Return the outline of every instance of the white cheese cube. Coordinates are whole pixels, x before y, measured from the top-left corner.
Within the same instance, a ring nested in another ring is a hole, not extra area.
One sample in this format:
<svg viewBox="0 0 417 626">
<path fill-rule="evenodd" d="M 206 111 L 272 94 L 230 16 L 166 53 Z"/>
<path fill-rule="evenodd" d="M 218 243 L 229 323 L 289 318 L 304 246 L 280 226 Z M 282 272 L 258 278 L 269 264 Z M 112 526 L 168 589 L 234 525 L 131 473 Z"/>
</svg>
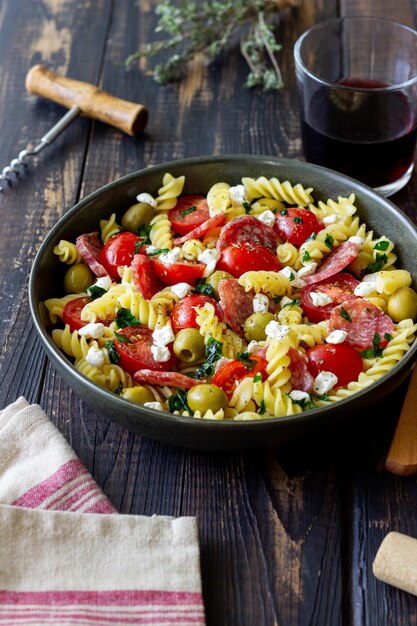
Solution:
<svg viewBox="0 0 417 626">
<path fill-rule="evenodd" d="M 310 297 L 314 306 L 317 307 L 322 307 L 333 302 L 333 299 L 329 296 L 321 292 L 310 292 Z"/>
<path fill-rule="evenodd" d="M 171 265 L 175 263 L 180 259 L 181 255 L 181 250 L 179 247 L 175 247 L 172 249 L 165 253 L 159 255 L 159 260 L 166 265 Z"/>
<path fill-rule="evenodd" d="M 192 286 L 185 282 L 181 282 L 183 283 L 178 283 L 175 285 L 171 286 L 171 291 L 180 298 L 184 298 L 185 296 L 189 294 L 192 289 Z"/>
<path fill-rule="evenodd" d="M 99 287 L 106 290 L 107 291 L 110 287 L 112 283 L 112 279 L 108 276 L 106 276 L 98 278 L 94 285 L 94 286 Z"/>
<path fill-rule="evenodd" d="M 105 358 L 102 350 L 93 346 L 89 348 L 85 358 L 87 362 L 91 365 L 95 367 L 99 367 L 103 366 L 105 362 Z"/>
<path fill-rule="evenodd" d="M 361 248 L 362 248 L 365 242 L 366 241 L 362 238 L 358 236 L 353 236 L 349 237 L 348 241 L 350 241 L 358 245 L 360 249 Z"/>
<path fill-rule="evenodd" d="M 237 206 L 241 206 L 246 200 L 245 188 L 244 185 L 237 185 L 229 188 L 229 193 L 232 204 L 232 206 L 236 207 Z"/>
<path fill-rule="evenodd" d="M 291 328 L 287 325 L 282 325 L 278 322 L 272 319 L 267 325 L 265 329 L 266 336 L 272 339 L 281 339 L 285 336 L 289 334 Z"/>
<path fill-rule="evenodd" d="M 299 402 L 306 401 L 310 401 L 310 395 L 306 392 L 299 390 L 293 390 L 287 395 L 294 401 Z"/>
<path fill-rule="evenodd" d="M 325 226 L 333 224 L 337 222 L 338 221 L 338 217 L 336 214 L 333 214 L 326 216 L 321 220 L 322 222 Z"/>
<path fill-rule="evenodd" d="M 306 283 L 299 277 L 296 271 L 291 268 L 292 267 L 287 266 L 280 270 L 279 273 L 287 278 L 291 283 L 292 287 L 296 288 L 300 288 L 304 287 Z"/>
<path fill-rule="evenodd" d="M 269 299 L 266 295 L 259 293 L 254 296 L 253 303 L 253 309 L 254 313 L 264 313 L 268 311 L 269 305 Z"/>
<path fill-rule="evenodd" d="M 327 343 L 334 344 L 340 344 L 344 342 L 346 338 L 348 333 L 346 331 L 337 329 L 333 331 L 327 336 L 326 341 Z"/>
<path fill-rule="evenodd" d="M 84 326 L 78 330 L 78 335 L 83 336 L 89 337 L 95 339 L 97 339 L 103 336 L 105 331 L 105 325 L 99 322 L 100 323 L 89 323 Z"/>
<path fill-rule="evenodd" d="M 151 195 L 148 193 L 145 192 L 141 193 L 136 196 L 136 201 L 148 204 L 153 208 L 156 208 L 157 204 L 157 200 Z"/>
<path fill-rule="evenodd" d="M 365 297 L 375 292 L 376 288 L 376 283 L 369 281 L 363 281 L 356 286 L 354 290 L 354 295 L 361 297 Z"/>
<path fill-rule="evenodd" d="M 266 210 L 257 216 L 257 217 L 260 221 L 267 225 L 271 227 L 273 226 L 275 221 L 275 217 L 274 213 L 270 210 Z"/>
<path fill-rule="evenodd" d="M 337 376 L 335 376 L 332 372 L 322 371 L 317 376 L 314 381 L 313 388 L 315 392 L 319 395 L 324 395 L 337 384 L 338 380 Z"/>
<path fill-rule="evenodd" d="M 161 346 L 153 344 L 151 347 L 151 351 L 154 358 L 156 362 L 166 362 L 170 359 L 171 355 L 170 350 L 165 346 Z"/>
<path fill-rule="evenodd" d="M 317 268 L 317 263 L 315 262 L 309 262 L 303 267 L 298 271 L 298 277 L 302 279 L 303 278 L 310 275 L 314 274 Z"/>
<path fill-rule="evenodd" d="M 154 402 L 145 402 L 143 406 L 154 409 L 159 410 L 163 410 L 162 404 L 160 402 L 156 401 Z"/>
<path fill-rule="evenodd" d="M 170 323 L 168 323 L 161 328 L 157 328 L 152 332 L 153 343 L 158 346 L 166 346 L 170 343 L 174 341 L 175 337 L 173 330 Z"/>
</svg>

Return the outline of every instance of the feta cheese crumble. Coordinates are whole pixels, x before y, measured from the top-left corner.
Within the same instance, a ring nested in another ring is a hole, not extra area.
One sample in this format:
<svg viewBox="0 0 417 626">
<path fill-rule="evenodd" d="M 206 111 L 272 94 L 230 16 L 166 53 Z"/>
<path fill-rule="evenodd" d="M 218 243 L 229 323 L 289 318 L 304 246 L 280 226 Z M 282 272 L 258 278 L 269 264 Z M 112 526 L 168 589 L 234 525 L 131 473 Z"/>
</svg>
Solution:
<svg viewBox="0 0 417 626">
<path fill-rule="evenodd" d="M 203 277 L 205 278 L 211 275 L 215 270 L 216 265 L 220 257 L 220 252 L 216 249 L 206 249 L 198 255 L 198 261 L 206 265 L 206 267 L 203 273 Z"/>
<path fill-rule="evenodd" d="M 247 348 L 247 352 L 250 354 L 254 352 L 258 349 L 260 345 L 257 341 L 253 340 L 251 340 L 248 345 Z"/>
<path fill-rule="evenodd" d="M 288 394 L 291 399 L 296 402 L 309 401 L 311 400 L 310 395 L 306 392 L 299 390 L 293 390 Z"/>
<path fill-rule="evenodd" d="M 291 328 L 287 325 L 282 325 L 278 322 L 272 319 L 267 325 L 265 329 L 266 336 L 272 339 L 281 339 L 285 336 L 289 334 Z"/>
<path fill-rule="evenodd" d="M 192 289 L 192 286 L 185 282 L 181 282 L 183 283 L 178 283 L 175 285 L 171 286 L 171 291 L 180 298 L 184 298 L 185 296 L 189 294 Z"/>
<path fill-rule="evenodd" d="M 314 381 L 313 388 L 315 392 L 319 395 L 324 395 L 337 384 L 338 380 L 337 376 L 335 376 L 332 372 L 322 371 L 317 376 Z"/>
<path fill-rule="evenodd" d="M 333 224 L 337 222 L 338 221 L 338 217 L 336 214 L 332 214 L 332 215 L 325 216 L 321 221 L 325 226 Z"/>
<path fill-rule="evenodd" d="M 172 249 L 165 253 L 159 255 L 159 260 L 166 265 L 171 265 L 175 263 L 180 259 L 181 255 L 181 248 L 177 247 L 175 247 Z"/>
<path fill-rule="evenodd" d="M 152 334 L 153 343 L 158 346 L 166 346 L 170 343 L 174 341 L 175 337 L 173 330 L 170 323 L 160 328 L 155 329 Z"/>
<path fill-rule="evenodd" d="M 322 307 L 333 302 L 333 299 L 329 296 L 321 292 L 310 292 L 310 297 L 314 306 L 317 307 Z"/>
<path fill-rule="evenodd" d="M 166 362 L 170 360 L 171 354 L 169 348 L 165 346 L 162 346 L 153 344 L 151 347 L 151 351 L 154 359 L 157 362 Z"/>
<path fill-rule="evenodd" d="M 269 305 L 269 299 L 266 295 L 259 293 L 254 296 L 253 303 L 253 309 L 254 313 L 264 313 L 268 311 Z"/>
<path fill-rule="evenodd" d="M 95 287 L 98 287 L 104 289 L 108 291 L 112 283 L 112 279 L 108 276 L 104 276 L 97 279 L 97 280 L 94 284 Z"/>
<path fill-rule="evenodd" d="M 87 362 L 91 365 L 95 367 L 99 367 L 103 366 L 105 362 L 105 358 L 103 353 L 100 349 L 93 346 L 91 347 L 90 347 L 85 357 Z"/>
<path fill-rule="evenodd" d="M 229 188 L 229 194 L 232 204 L 233 207 L 240 206 L 246 201 L 246 198 L 245 189 L 244 185 L 237 185 Z"/>
<path fill-rule="evenodd" d="M 354 291 L 354 295 L 362 297 L 364 297 L 368 296 L 376 291 L 376 281 L 375 283 L 371 281 L 365 281 L 364 279 L 364 281 L 360 283 L 355 287 Z"/>
<path fill-rule="evenodd" d="M 326 342 L 332 344 L 339 344 L 343 343 L 346 339 L 348 333 L 345 331 L 336 329 L 329 334 L 326 339 Z"/>
<path fill-rule="evenodd" d="M 314 274 L 317 268 L 317 263 L 315 262 L 309 262 L 303 267 L 298 271 L 298 277 L 302 279 L 303 278 L 310 275 Z"/>
<path fill-rule="evenodd" d="M 151 194 L 144 192 L 142 193 L 141 193 L 136 196 L 136 200 L 139 202 L 145 203 L 149 205 L 153 208 L 157 208 L 157 201 Z"/>
<path fill-rule="evenodd" d="M 305 286 L 305 281 L 300 278 L 296 272 L 291 267 L 287 266 L 280 270 L 279 273 L 280 274 L 284 276 L 290 281 L 292 286 L 295 288 L 301 288 Z"/>
<path fill-rule="evenodd" d="M 348 241 L 350 241 L 356 244 L 361 248 L 362 248 L 365 242 L 366 241 L 362 238 L 358 236 L 352 236 L 350 237 L 349 237 Z"/>
<path fill-rule="evenodd" d="M 161 403 L 157 401 L 153 402 L 145 402 L 143 406 L 154 409 L 159 410 L 164 410 Z"/>
<path fill-rule="evenodd" d="M 275 217 L 274 213 L 270 210 L 265 210 L 257 216 L 258 219 L 265 224 L 271 227 L 273 226 L 275 221 Z"/>
<path fill-rule="evenodd" d="M 89 338 L 97 339 L 103 336 L 105 331 L 105 325 L 99 322 L 100 323 L 89 323 L 84 326 L 78 330 L 78 334 L 81 336 L 91 337 Z"/>
</svg>

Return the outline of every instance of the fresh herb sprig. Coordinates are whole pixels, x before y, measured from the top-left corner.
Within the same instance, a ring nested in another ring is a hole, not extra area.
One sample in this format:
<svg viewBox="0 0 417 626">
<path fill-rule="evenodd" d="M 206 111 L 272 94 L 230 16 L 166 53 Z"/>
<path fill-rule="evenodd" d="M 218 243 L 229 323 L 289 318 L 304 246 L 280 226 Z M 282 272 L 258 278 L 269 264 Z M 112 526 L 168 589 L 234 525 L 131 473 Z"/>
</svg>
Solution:
<svg viewBox="0 0 417 626">
<path fill-rule="evenodd" d="M 274 34 L 274 17 L 286 9 L 300 4 L 302 0 L 219 0 L 196 2 L 185 0 L 164 0 L 156 6 L 155 13 L 159 17 L 155 32 L 165 34 L 168 38 L 149 43 L 126 59 L 126 64 L 129 68 L 135 60 L 143 57 L 148 58 L 167 51 L 173 52 L 165 62 L 158 63 L 154 70 L 154 77 L 157 82 L 163 84 L 180 79 L 185 75 L 188 65 L 199 55 L 204 55 L 208 62 L 213 61 L 229 44 L 237 31 L 241 36 L 240 49 L 249 67 L 249 73 L 246 80 L 246 87 L 258 86 L 266 90 L 273 90 L 281 88 L 283 84 L 282 78 L 276 55 L 282 49 Z"/>
</svg>

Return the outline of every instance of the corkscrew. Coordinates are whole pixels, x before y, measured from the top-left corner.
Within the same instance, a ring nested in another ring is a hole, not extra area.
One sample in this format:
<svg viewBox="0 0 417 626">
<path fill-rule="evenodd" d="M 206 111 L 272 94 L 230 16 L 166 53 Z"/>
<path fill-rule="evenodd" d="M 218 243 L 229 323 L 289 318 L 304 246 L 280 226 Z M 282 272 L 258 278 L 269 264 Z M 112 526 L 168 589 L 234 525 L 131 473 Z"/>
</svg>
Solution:
<svg viewBox="0 0 417 626">
<path fill-rule="evenodd" d="M 144 105 L 124 100 L 111 95 L 91 84 L 61 76 L 42 65 L 36 65 L 29 70 L 26 79 L 26 88 L 28 92 L 52 100 L 69 109 L 67 113 L 45 134 L 33 148 L 26 148 L 1 171 L 0 178 L 0 191 L 4 191 L 18 181 L 26 170 L 28 157 L 36 157 L 43 149 L 51 144 L 69 125 L 73 120 L 81 114 L 114 126 L 131 136 L 135 136 L 145 128 L 148 117 L 148 111 Z"/>
</svg>

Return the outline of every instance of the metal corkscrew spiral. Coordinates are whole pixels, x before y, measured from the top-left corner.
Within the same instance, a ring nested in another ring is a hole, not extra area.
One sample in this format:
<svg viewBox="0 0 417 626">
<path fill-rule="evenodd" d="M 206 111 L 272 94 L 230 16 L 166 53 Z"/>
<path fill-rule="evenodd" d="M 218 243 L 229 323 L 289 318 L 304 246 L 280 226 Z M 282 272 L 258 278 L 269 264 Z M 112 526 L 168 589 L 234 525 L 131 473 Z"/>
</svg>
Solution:
<svg viewBox="0 0 417 626">
<path fill-rule="evenodd" d="M 25 149 L 3 169 L 0 175 L 0 193 L 13 186 L 22 177 L 27 167 L 26 158 L 37 156 L 42 149 L 51 144 L 66 127 L 80 114 L 100 121 L 119 129 L 131 136 L 135 136 L 144 130 L 147 123 L 148 115 L 147 109 L 144 105 L 121 99 L 110 94 L 91 84 L 61 76 L 41 65 L 35 65 L 29 71 L 26 77 L 26 88 L 29 93 L 48 98 L 69 109 L 67 113 L 44 135 L 36 146 L 31 149 Z"/>
</svg>

